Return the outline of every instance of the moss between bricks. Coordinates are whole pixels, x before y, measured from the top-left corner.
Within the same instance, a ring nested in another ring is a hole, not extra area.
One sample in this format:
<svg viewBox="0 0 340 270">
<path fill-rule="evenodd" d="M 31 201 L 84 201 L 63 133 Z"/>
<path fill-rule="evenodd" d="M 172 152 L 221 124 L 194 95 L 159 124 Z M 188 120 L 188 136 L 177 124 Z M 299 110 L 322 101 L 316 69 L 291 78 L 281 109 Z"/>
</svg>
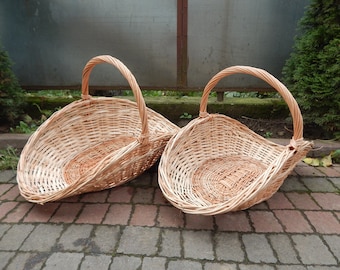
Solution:
<svg viewBox="0 0 340 270">
<path fill-rule="evenodd" d="M 227 98 L 222 102 L 217 102 L 215 97 L 210 97 L 208 104 L 208 113 L 218 113 L 227 115 L 233 118 L 244 116 L 256 119 L 283 119 L 289 116 L 289 110 L 287 105 L 283 100 L 276 98 L 268 98 L 264 99 L 254 98 Z M 145 97 L 145 101 L 148 107 L 163 115 L 171 121 L 177 121 L 183 113 L 191 114 L 194 118 L 198 116 L 201 97 L 182 97 L 162 96 L 160 97 Z M 75 98 L 53 97 L 27 97 L 27 105 L 25 109 L 26 113 L 33 117 L 40 117 L 40 112 L 35 104 L 39 105 L 41 110 L 54 110 L 59 107 L 63 107 L 72 102 L 79 99 Z M 134 100 L 134 98 L 129 96 L 119 97 L 120 98 Z"/>
</svg>

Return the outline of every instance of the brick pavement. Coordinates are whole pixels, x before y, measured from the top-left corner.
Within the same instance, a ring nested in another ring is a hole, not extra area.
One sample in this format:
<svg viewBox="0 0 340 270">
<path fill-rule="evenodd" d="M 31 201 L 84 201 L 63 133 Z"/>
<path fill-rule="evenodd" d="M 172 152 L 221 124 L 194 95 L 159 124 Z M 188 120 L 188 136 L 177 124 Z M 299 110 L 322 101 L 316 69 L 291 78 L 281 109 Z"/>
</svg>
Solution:
<svg viewBox="0 0 340 270">
<path fill-rule="evenodd" d="M 275 269 L 279 270 L 292 269 L 338 269 L 340 260 L 340 166 L 336 165 L 330 168 L 312 168 L 300 162 L 297 167 L 274 196 L 267 201 L 244 211 L 214 216 L 205 216 L 185 214 L 170 205 L 163 197 L 157 183 L 157 174 L 154 168 L 126 185 L 108 190 L 68 198 L 41 206 L 27 202 L 20 195 L 13 171 L 0 172 L 0 269 L 133 269 L 202 269 L 206 270 L 221 269 Z"/>
</svg>

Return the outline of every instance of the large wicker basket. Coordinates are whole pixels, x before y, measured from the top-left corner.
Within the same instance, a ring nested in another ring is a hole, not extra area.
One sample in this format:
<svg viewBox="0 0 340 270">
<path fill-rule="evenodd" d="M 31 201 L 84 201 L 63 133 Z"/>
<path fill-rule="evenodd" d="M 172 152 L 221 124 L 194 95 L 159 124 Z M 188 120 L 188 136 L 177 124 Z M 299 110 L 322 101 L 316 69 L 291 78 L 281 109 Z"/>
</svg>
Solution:
<svg viewBox="0 0 340 270">
<path fill-rule="evenodd" d="M 72 195 L 101 190 L 116 186 L 134 178 L 153 165 L 159 158 L 171 136 L 178 132 L 179 128 L 161 115 L 146 107 L 142 94 L 135 78 L 126 66 L 117 59 L 107 55 L 94 57 L 84 66 L 82 81 L 82 99 L 71 103 L 52 115 L 48 120 L 44 122 L 30 138 L 22 151 L 18 165 L 17 174 L 17 179 L 21 195 L 29 201 L 39 203 L 58 200 Z M 134 94 L 136 102 L 123 99 L 107 97 L 100 97 L 94 98 L 89 95 L 89 77 L 93 68 L 99 63 L 108 63 L 116 67 L 127 80 Z"/>
<path fill-rule="evenodd" d="M 201 101 L 199 118 L 193 120 L 170 139 L 162 155 L 159 167 L 159 185 L 165 197 L 176 207 L 187 213 L 207 215 L 212 215 L 246 209 L 271 197 L 282 184 L 284 180 L 300 160 L 312 148 L 312 143 L 303 140 L 303 120 L 297 103 L 287 88 L 274 77 L 263 70 L 246 66 L 234 66 L 223 70 L 216 74 L 206 85 Z M 207 105 L 209 93 L 222 78 L 236 73 L 250 74 L 263 80 L 276 89 L 281 95 L 289 107 L 293 120 L 294 133 L 289 145 L 285 146 L 275 144 L 257 134 L 236 120 L 223 115 L 207 114 Z"/>
</svg>

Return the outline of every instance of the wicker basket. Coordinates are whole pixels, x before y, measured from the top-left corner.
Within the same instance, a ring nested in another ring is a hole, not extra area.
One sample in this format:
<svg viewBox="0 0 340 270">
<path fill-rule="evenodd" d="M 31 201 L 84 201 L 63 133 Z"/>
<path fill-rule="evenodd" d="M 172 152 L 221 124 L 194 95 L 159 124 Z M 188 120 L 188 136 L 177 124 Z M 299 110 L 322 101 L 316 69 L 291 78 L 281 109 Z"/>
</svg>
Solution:
<svg viewBox="0 0 340 270">
<path fill-rule="evenodd" d="M 106 189 L 122 184 L 139 175 L 154 164 L 159 158 L 171 136 L 178 132 L 179 128 L 159 114 L 146 107 L 142 94 L 135 78 L 124 64 L 117 59 L 107 55 L 95 57 L 88 62 L 83 70 L 82 85 L 82 99 L 71 103 L 52 115 L 48 120 L 44 122 L 30 138 L 22 151 L 18 165 L 17 174 L 17 179 L 21 195 L 29 201 L 42 204 L 51 201 L 78 194 Z M 134 94 L 136 102 L 115 98 L 102 97 L 94 98 L 89 95 L 89 77 L 93 68 L 99 63 L 108 63 L 116 67 L 127 80 Z"/>
<path fill-rule="evenodd" d="M 282 184 L 284 180 L 300 160 L 312 148 L 312 143 L 303 140 L 303 120 L 297 103 L 286 87 L 270 74 L 263 70 L 245 66 L 235 66 L 223 70 L 215 75 L 206 86 L 201 100 L 199 117 L 193 120 L 170 139 L 162 155 L 159 166 L 159 185 L 165 197 L 176 207 L 187 213 L 193 214 L 212 215 L 233 211 L 243 210 L 270 198 Z M 286 146 L 278 145 L 269 141 L 257 134 L 241 123 L 227 116 L 207 113 L 207 105 L 209 93 L 222 78 L 237 73 L 250 74 L 265 81 L 277 90 L 284 99 L 290 110 L 293 119 L 294 133 L 290 144 Z"/>
</svg>

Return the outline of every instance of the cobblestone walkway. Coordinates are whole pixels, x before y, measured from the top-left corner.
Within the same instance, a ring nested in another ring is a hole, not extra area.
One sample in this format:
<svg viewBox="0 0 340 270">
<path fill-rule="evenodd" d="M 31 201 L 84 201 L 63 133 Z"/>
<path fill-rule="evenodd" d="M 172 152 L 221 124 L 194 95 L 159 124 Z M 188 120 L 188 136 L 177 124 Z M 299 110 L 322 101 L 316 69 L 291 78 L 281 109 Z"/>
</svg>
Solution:
<svg viewBox="0 0 340 270">
<path fill-rule="evenodd" d="M 0 269 L 96 269 L 121 269 L 125 270 L 136 269 L 148 270 L 157 269 L 202 269 L 206 270 L 233 269 L 275 269 L 279 270 L 290 269 L 339 269 L 340 255 L 340 165 L 327 168 L 314 168 L 300 163 L 277 193 L 269 200 L 245 211 L 213 216 L 187 215 L 171 206 L 163 197 L 157 183 L 157 174 L 155 170 L 151 170 L 126 185 L 108 190 L 69 198 L 42 206 L 26 202 L 20 195 L 13 171 L 0 172 Z"/>
</svg>

